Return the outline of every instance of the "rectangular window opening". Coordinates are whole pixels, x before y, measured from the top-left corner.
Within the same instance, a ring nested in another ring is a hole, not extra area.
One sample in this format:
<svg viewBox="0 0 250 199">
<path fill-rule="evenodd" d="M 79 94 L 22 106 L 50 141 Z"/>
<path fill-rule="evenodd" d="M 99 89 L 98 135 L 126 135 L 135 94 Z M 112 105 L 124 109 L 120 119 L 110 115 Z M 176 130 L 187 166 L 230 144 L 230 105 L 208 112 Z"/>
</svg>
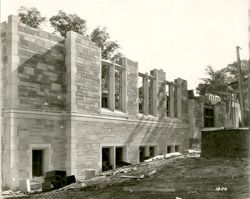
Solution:
<svg viewBox="0 0 250 199">
<path fill-rule="evenodd" d="M 204 127 L 214 127 L 214 111 L 213 106 L 207 105 L 205 105 L 204 110 Z"/>
<path fill-rule="evenodd" d="M 139 108 L 138 106 L 139 110 L 139 113 L 143 113 L 143 108 L 144 98 L 143 83 L 143 77 L 139 76 L 138 77 L 138 89 L 139 97 L 138 102 Z"/>
<path fill-rule="evenodd" d="M 125 150 L 124 152 L 124 147 L 116 147 L 116 168 L 117 168 L 128 165 L 129 164 L 125 162 L 124 157 L 125 153 L 124 155 Z"/>
<path fill-rule="evenodd" d="M 145 147 L 141 147 L 139 148 L 140 158 L 140 162 L 143 162 L 144 161 L 145 153 Z"/>
<path fill-rule="evenodd" d="M 171 148 L 173 148 L 171 146 L 167 146 L 167 153 L 171 153 L 172 152 Z"/>
<path fill-rule="evenodd" d="M 34 177 L 38 177 L 43 176 L 43 154 L 44 156 L 43 150 L 32 150 L 32 176 Z"/>
<path fill-rule="evenodd" d="M 173 91 L 174 95 L 174 117 L 177 118 L 177 88 L 175 84 L 173 87 L 174 93 Z"/>
<path fill-rule="evenodd" d="M 111 163 L 111 148 L 102 148 L 102 171 L 106 171 L 112 169 L 113 167 Z"/>
<path fill-rule="evenodd" d="M 109 108 L 109 103 L 108 105 L 109 98 L 108 100 L 109 96 L 109 91 L 110 93 L 109 88 L 109 67 L 105 65 L 102 65 L 102 72 L 101 77 L 102 77 L 101 81 L 103 82 L 101 82 L 102 88 L 102 101 L 101 99 L 102 105 L 101 103 L 102 107 L 103 108 Z"/>
<path fill-rule="evenodd" d="M 170 115 L 170 105 L 169 100 L 170 102 L 169 91 L 169 86 L 167 83 L 166 88 L 166 116 L 169 117 Z"/>
<path fill-rule="evenodd" d="M 179 146 L 177 144 L 175 147 L 175 152 L 179 152 Z"/>
<path fill-rule="evenodd" d="M 149 147 L 149 154 L 150 158 L 151 158 L 155 156 L 155 148 L 156 147 L 153 146 Z"/>
<path fill-rule="evenodd" d="M 116 110 L 120 110 L 121 112 L 122 108 L 122 70 L 116 69 L 115 70 L 115 108 Z"/>
<path fill-rule="evenodd" d="M 153 80 L 149 78 L 148 83 L 148 91 L 149 95 L 148 98 L 149 96 L 148 103 L 149 101 L 148 106 L 149 104 L 148 111 L 150 112 L 147 112 L 151 115 L 153 115 Z"/>
</svg>

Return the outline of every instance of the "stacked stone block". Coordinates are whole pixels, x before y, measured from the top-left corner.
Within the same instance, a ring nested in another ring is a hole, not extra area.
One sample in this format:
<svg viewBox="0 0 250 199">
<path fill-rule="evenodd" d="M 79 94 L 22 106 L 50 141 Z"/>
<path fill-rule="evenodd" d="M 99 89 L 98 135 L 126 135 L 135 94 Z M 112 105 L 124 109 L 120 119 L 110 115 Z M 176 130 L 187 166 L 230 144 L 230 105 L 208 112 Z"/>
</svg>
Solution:
<svg viewBox="0 0 250 199">
<path fill-rule="evenodd" d="M 47 33 L 41 30 L 34 29 L 22 24 L 18 25 L 19 34 L 18 53 L 20 60 L 20 64 L 18 68 L 18 77 L 19 81 L 18 90 L 19 107 L 22 108 L 34 109 L 53 110 L 61 111 L 65 109 L 65 92 L 66 94 L 65 76 L 66 70 L 64 58 L 65 54 L 64 41 L 61 37 Z"/>
<path fill-rule="evenodd" d="M 106 110 L 110 115 L 103 114 L 101 106 L 101 50 L 86 37 L 70 31 L 65 39 L 47 32 L 29 27 L 18 22 L 18 18 L 12 16 L 6 25 L 1 25 L 2 56 L 1 54 L 2 88 L 4 111 L 3 127 L 4 149 L 4 174 L 5 184 L 11 187 L 17 187 L 20 181 L 27 178 L 32 179 L 31 157 L 32 149 L 43 149 L 46 154 L 46 171 L 57 169 L 66 170 L 68 175 L 75 175 L 78 179 L 84 176 L 86 170 L 93 169 L 97 172 L 101 172 L 102 162 L 101 155 L 102 147 L 121 146 L 126 148 L 126 162 L 139 163 L 139 146 L 155 146 L 157 153 L 166 153 L 168 144 L 182 146 L 182 150 L 186 148 L 186 142 L 188 138 L 189 126 L 178 119 L 166 118 L 166 107 L 165 72 L 161 70 L 153 70 L 151 79 L 155 79 L 152 84 L 153 90 L 153 116 L 146 115 L 141 118 L 138 114 L 138 63 L 123 57 L 120 63 L 125 69 L 126 73 L 122 73 L 122 79 L 126 78 L 122 85 L 127 87 L 121 91 L 126 100 L 122 105 L 122 111 Z M 185 101 L 186 83 L 179 84 L 178 96 L 180 97 L 178 103 Z M 186 111 L 180 112 L 183 107 L 179 106 L 179 114 L 184 117 Z"/>
<path fill-rule="evenodd" d="M 127 98 L 127 111 L 129 115 L 130 118 L 136 118 L 136 117 L 138 113 L 138 99 L 139 95 L 138 90 L 138 63 L 131 60 L 127 59 Z"/>
</svg>

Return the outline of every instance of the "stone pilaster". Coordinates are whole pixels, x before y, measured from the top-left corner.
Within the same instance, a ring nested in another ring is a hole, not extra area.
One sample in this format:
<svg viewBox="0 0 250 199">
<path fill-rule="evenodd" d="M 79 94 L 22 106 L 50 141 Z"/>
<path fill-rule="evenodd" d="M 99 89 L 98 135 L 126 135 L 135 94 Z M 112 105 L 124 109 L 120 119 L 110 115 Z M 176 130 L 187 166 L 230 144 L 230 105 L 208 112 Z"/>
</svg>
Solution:
<svg viewBox="0 0 250 199">
<path fill-rule="evenodd" d="M 8 18 L 7 31 L 6 30 L 7 38 L 7 43 L 6 47 L 7 55 L 7 62 L 6 77 L 7 81 L 6 96 L 7 101 L 6 108 L 9 109 L 18 108 L 18 68 L 20 61 L 18 54 L 18 46 L 19 38 L 18 29 L 19 17 L 10 15 Z M 12 114 L 9 115 L 11 116 L 7 119 L 9 124 L 9 128 L 3 133 L 6 133 L 6 143 L 5 144 L 6 148 L 5 150 L 9 157 L 6 163 L 9 167 L 9 170 L 6 172 L 9 172 L 8 178 L 8 183 L 12 189 L 16 188 L 19 184 L 18 171 L 18 167 L 17 144 L 17 139 L 15 122 Z"/>
<path fill-rule="evenodd" d="M 143 105 L 143 113 L 146 115 L 150 114 L 149 113 L 149 88 L 148 75 L 146 74 L 143 78 L 143 96 L 144 100 Z"/>
<path fill-rule="evenodd" d="M 171 82 L 169 85 L 169 114 L 170 118 L 174 118 L 174 84 Z"/>
<path fill-rule="evenodd" d="M 18 55 L 18 44 L 19 40 L 18 29 L 19 18 L 16 16 L 12 15 L 8 17 L 7 32 L 7 58 L 8 62 L 7 67 L 7 93 L 6 91 L 7 99 L 7 107 L 10 108 L 16 108 L 18 105 L 18 80 L 17 76 L 18 72 L 17 70 L 20 62 L 20 59 Z"/>
<path fill-rule="evenodd" d="M 76 88 L 75 82 L 76 80 L 76 75 L 75 75 L 77 71 L 76 62 L 76 47 L 75 49 L 76 42 L 75 44 L 76 38 L 76 33 L 72 31 L 71 31 L 67 33 L 67 36 L 65 40 L 66 55 L 65 59 L 65 63 L 67 72 L 66 77 L 67 92 L 66 101 L 66 107 L 69 112 L 77 112 L 76 100 L 76 96 L 75 94 L 77 89 Z"/>
<path fill-rule="evenodd" d="M 179 78 L 175 80 L 176 84 L 176 90 L 177 88 L 176 93 L 176 94 L 177 100 L 176 98 L 177 103 L 176 101 L 177 105 L 177 118 L 182 119 L 182 79 Z"/>
<path fill-rule="evenodd" d="M 126 113 L 127 113 L 127 103 L 128 99 L 127 94 L 127 69 L 128 71 L 127 66 L 128 68 L 127 63 L 127 58 L 123 57 L 121 60 L 121 65 L 125 67 L 125 70 L 122 70 L 122 111 Z"/>
<path fill-rule="evenodd" d="M 159 80 L 158 75 L 158 70 L 155 69 L 151 71 L 151 75 L 155 77 L 156 78 L 151 81 L 153 81 L 152 86 L 152 114 L 157 117 L 158 117 L 158 84 Z"/>
<path fill-rule="evenodd" d="M 131 60 L 127 59 L 127 65 L 126 69 L 127 77 L 127 112 L 129 115 L 129 117 L 134 119 L 137 117 L 138 111 L 138 100 L 139 96 L 138 87 L 138 63 Z"/>
</svg>

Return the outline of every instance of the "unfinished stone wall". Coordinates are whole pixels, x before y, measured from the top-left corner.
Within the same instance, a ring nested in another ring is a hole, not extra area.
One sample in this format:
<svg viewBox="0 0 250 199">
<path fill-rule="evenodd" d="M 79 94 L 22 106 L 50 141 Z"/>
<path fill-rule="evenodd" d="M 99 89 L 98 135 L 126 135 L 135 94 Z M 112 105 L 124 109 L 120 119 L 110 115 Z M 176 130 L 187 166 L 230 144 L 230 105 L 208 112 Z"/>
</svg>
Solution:
<svg viewBox="0 0 250 199">
<path fill-rule="evenodd" d="M 65 106 L 65 95 L 66 91 L 65 76 L 66 70 L 64 56 L 65 58 L 64 38 L 54 35 L 38 29 L 33 29 L 26 25 L 19 23 L 18 28 L 19 39 L 18 46 L 18 53 L 20 60 L 20 64 L 18 68 L 18 78 L 19 82 L 18 87 L 18 95 L 19 103 L 18 107 L 23 108 L 34 109 L 57 110 L 64 110 Z"/>
<path fill-rule="evenodd" d="M 30 28 L 29 26 L 19 23 L 18 17 L 13 16 L 9 16 L 8 23 L 1 24 L 1 33 L 2 51 L 1 56 L 2 96 L 3 112 L 1 145 L 3 154 L 2 158 L 3 180 L 3 185 L 7 187 L 16 188 L 19 184 L 19 180 L 28 179 L 32 179 L 32 150 L 35 149 L 43 150 L 46 163 L 44 165 L 44 172 L 53 169 L 65 169 L 65 164 L 66 154 L 65 150 L 66 138 L 65 133 L 66 125 L 64 121 L 64 116 L 60 112 L 65 110 L 65 103 L 66 87 L 65 78 L 66 70 L 64 58 L 65 56 L 64 39 L 41 30 Z"/>
<path fill-rule="evenodd" d="M 66 40 L 66 46 L 67 52 L 66 56 L 67 76 L 67 81 L 68 99 L 67 103 L 71 112 L 75 112 L 87 114 L 97 114 L 99 110 L 100 104 L 100 94 L 101 90 L 100 79 L 101 53 L 100 49 L 91 42 L 89 38 L 86 37 L 73 32 L 68 32 Z"/>
<path fill-rule="evenodd" d="M 189 126 L 180 125 L 168 123 L 148 122 L 129 121 L 119 118 L 115 119 L 91 118 L 78 118 L 74 117 L 74 128 L 75 126 L 77 141 L 76 139 L 75 168 L 75 174 L 80 178 L 85 176 L 85 170 L 93 169 L 97 172 L 101 172 L 102 162 L 101 155 L 102 147 L 111 147 L 116 146 L 125 147 L 126 151 L 126 161 L 134 164 L 139 163 L 139 147 L 147 145 L 150 146 L 155 146 L 157 151 L 156 154 L 167 154 L 167 145 L 177 145 L 181 147 L 180 152 L 187 148 L 187 143 L 188 137 Z"/>
<path fill-rule="evenodd" d="M 138 75 L 138 63 L 131 60 L 127 59 L 126 65 L 127 71 L 127 112 L 129 115 L 131 119 L 136 117 L 138 114 L 138 97 L 139 95 L 137 87 L 138 83 L 138 79 L 137 81 Z"/>
<path fill-rule="evenodd" d="M 7 32 L 7 26 L 6 22 L 2 23 L 1 23 L 0 27 L 1 27 L 0 31 L 1 37 L 1 72 L 2 84 L 1 88 L 2 98 L 2 105 L 5 106 L 6 106 L 7 102 L 6 95 L 7 78 L 6 74 L 7 60 L 7 46 L 6 48 L 7 40 L 7 35 L 6 30 Z"/>
<path fill-rule="evenodd" d="M 43 172 L 55 169 L 66 170 L 68 175 L 74 175 L 78 178 L 84 177 L 85 171 L 91 168 L 100 173 L 102 166 L 102 161 L 101 157 L 102 147 L 108 147 L 121 146 L 126 148 L 126 162 L 139 163 L 139 146 L 156 146 L 156 155 L 167 153 L 167 147 L 179 146 L 179 152 L 188 148 L 189 130 L 189 125 L 186 120 L 187 108 L 185 104 L 187 100 L 186 93 L 186 81 L 178 78 L 176 93 L 177 117 L 173 116 L 174 111 L 172 105 L 171 116 L 166 117 L 165 71 L 154 69 L 150 77 L 153 95 L 152 99 L 152 113 L 138 114 L 138 63 L 123 57 L 120 61 L 122 71 L 122 98 L 122 110 L 104 109 L 100 106 L 102 94 L 101 87 L 101 50 L 91 42 L 89 38 L 73 32 L 68 33 L 66 39 L 41 30 L 31 28 L 19 22 L 18 17 L 10 16 L 6 28 L 1 28 L 1 42 L 7 41 L 2 58 L 2 76 L 4 112 L 3 119 L 4 182 L 6 186 L 13 188 L 18 187 L 19 181 L 27 178 L 32 179 L 32 163 L 31 154 L 33 149 L 44 150 L 46 162 Z M 171 104 L 173 104 L 173 94 L 171 90 Z M 114 70 L 114 63 L 110 64 Z"/>
<path fill-rule="evenodd" d="M 243 158 L 247 158 L 249 154 L 249 130 L 247 129 L 217 129 L 219 130 L 202 131 L 201 142 L 201 156 L 204 157 L 224 157 Z"/>
</svg>

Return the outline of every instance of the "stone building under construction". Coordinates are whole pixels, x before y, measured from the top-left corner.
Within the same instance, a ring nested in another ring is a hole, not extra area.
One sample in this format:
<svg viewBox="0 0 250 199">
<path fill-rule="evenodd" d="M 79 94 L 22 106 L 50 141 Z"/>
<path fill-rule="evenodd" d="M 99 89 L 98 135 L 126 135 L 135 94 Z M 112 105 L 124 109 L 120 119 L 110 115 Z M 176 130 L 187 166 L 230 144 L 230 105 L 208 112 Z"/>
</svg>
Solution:
<svg viewBox="0 0 250 199">
<path fill-rule="evenodd" d="M 164 71 L 155 69 L 148 74 L 138 73 L 138 63 L 124 57 L 117 63 L 112 63 L 101 59 L 101 50 L 87 37 L 70 31 L 65 38 L 22 24 L 16 16 L 9 16 L 8 21 L 1 24 L 0 32 L 1 36 L 1 89 L 2 99 L 1 103 L 2 113 L 1 135 L 2 157 L 2 184 L 13 189 L 18 187 L 20 180 L 28 179 L 32 180 L 41 178 L 48 170 L 66 170 L 68 175 L 75 175 L 77 179 L 85 178 L 87 172 L 91 170 L 96 173 L 109 169 L 113 169 L 125 162 L 134 164 L 154 155 L 186 150 L 189 146 L 189 141 L 194 135 L 190 127 L 194 124 L 194 115 L 193 100 L 188 100 L 187 83 L 184 79 L 178 78 L 172 82 L 166 80 L 166 75 Z"/>
</svg>

